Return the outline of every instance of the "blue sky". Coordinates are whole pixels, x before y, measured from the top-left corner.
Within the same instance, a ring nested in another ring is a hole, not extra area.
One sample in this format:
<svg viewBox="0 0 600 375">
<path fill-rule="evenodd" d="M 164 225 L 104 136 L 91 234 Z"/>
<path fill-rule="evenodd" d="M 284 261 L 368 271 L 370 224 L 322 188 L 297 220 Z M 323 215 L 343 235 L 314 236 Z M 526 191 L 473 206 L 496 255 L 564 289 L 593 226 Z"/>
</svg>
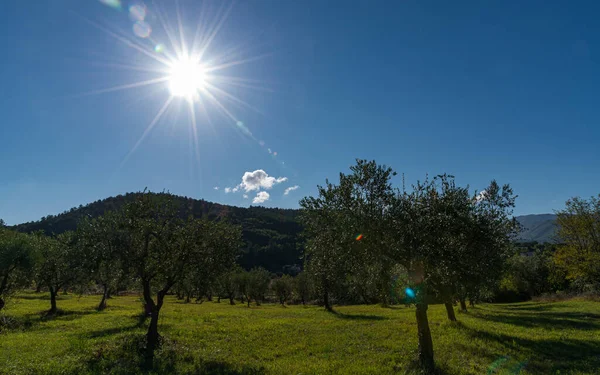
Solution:
<svg viewBox="0 0 600 375">
<path fill-rule="evenodd" d="M 168 25 L 176 26 L 177 14 L 174 1 L 147 2 L 145 22 L 153 29 L 149 39 L 135 36 L 129 6 L 140 3 L 121 0 L 121 11 L 97 0 L 65 0 L 49 2 L 5 2 L 0 26 L 1 66 L 0 114 L 0 217 L 11 224 L 32 220 L 113 195 L 150 188 L 227 204 L 248 206 L 260 193 L 266 207 L 297 207 L 299 198 L 316 192 L 316 186 L 346 170 L 359 157 L 391 165 L 411 183 L 427 175 L 453 173 L 459 182 L 480 190 L 493 178 L 512 185 L 519 197 L 515 214 L 544 213 L 560 208 L 569 196 L 590 196 L 600 192 L 600 111 L 600 24 L 596 21 L 600 8 L 595 2 L 501 1 L 430 2 L 416 1 L 238 1 L 204 54 L 203 62 L 242 62 L 214 72 L 239 79 L 214 85 L 239 99 L 218 98 L 232 118 L 201 96 L 207 112 L 197 113 L 197 147 L 194 143 L 187 100 L 178 96 L 131 155 L 127 156 L 170 95 L 168 81 L 136 88 L 92 94 L 100 90 L 157 78 L 165 73 L 132 70 L 124 65 L 148 69 L 163 67 L 151 56 L 166 56 L 151 50 L 159 42 L 174 54 L 157 15 L 163 15 Z M 201 16 L 202 37 L 221 16 L 218 3 L 181 0 L 180 13 L 188 44 Z M 151 53 L 143 54 L 108 34 L 118 34 Z M 285 196 L 285 188 L 300 186 Z M 238 191 L 225 193 L 227 187 Z"/>
</svg>

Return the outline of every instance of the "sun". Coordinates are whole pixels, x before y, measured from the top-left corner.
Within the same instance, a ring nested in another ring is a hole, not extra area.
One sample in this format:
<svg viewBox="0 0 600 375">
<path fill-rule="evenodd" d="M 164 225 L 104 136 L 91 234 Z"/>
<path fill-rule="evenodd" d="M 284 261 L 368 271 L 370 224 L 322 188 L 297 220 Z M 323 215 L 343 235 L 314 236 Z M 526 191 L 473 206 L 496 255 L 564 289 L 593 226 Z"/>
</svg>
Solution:
<svg viewBox="0 0 600 375">
<path fill-rule="evenodd" d="M 169 77 L 169 88 L 172 96 L 183 97 L 192 100 L 197 97 L 198 93 L 204 89 L 206 76 L 205 68 L 199 63 L 189 58 L 182 58 L 174 61 L 171 67 Z"/>
</svg>

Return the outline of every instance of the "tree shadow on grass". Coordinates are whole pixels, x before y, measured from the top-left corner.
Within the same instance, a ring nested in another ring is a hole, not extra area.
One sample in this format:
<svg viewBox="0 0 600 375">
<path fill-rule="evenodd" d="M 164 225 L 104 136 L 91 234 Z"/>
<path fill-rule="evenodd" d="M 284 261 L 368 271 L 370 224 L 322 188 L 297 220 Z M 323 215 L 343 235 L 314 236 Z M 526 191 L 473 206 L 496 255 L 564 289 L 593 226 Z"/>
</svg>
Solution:
<svg viewBox="0 0 600 375">
<path fill-rule="evenodd" d="M 186 374 L 243 375 L 261 375 L 265 374 L 264 368 L 241 365 L 237 366 L 225 362 L 215 361 L 205 361 L 197 357 L 186 347 L 173 340 L 162 338 L 160 346 L 155 352 L 152 368 L 148 368 L 146 364 L 146 337 L 142 334 L 132 334 L 97 347 L 90 358 L 84 365 L 86 370 L 93 373 L 128 374 Z"/>
<path fill-rule="evenodd" d="M 518 304 L 511 304 L 497 305 L 493 305 L 494 308 L 497 309 L 515 312 L 525 312 L 530 311 L 535 312 L 550 311 L 555 309 L 561 307 L 561 305 L 556 303 L 544 303 L 528 304 L 524 305 L 522 303 Z"/>
<path fill-rule="evenodd" d="M 530 373 L 559 373 L 573 371 L 587 372 L 592 373 L 600 367 L 600 343 L 592 341 L 567 339 L 561 340 L 536 340 L 477 330 L 464 326 L 462 328 L 472 337 L 499 344 L 509 350 L 523 353 L 528 355 L 526 367 Z"/>
<path fill-rule="evenodd" d="M 97 338 L 109 336 L 113 335 L 132 331 L 140 328 L 137 324 L 132 326 L 120 327 L 110 328 L 98 330 L 87 332 L 81 336 L 92 338 Z"/>
<path fill-rule="evenodd" d="M 477 318 L 494 322 L 509 324 L 517 326 L 529 328 L 561 329 L 600 330 L 600 314 L 588 313 L 572 313 L 568 312 L 562 313 L 547 313 L 541 312 L 536 314 L 518 313 L 494 314 L 489 313 L 483 314 L 475 312 L 471 315 Z"/>
<path fill-rule="evenodd" d="M 330 313 L 338 318 L 342 319 L 351 320 L 366 320 L 373 321 L 384 320 L 388 320 L 389 318 L 381 316 L 376 315 L 364 314 L 346 314 L 336 311 L 330 311 Z"/>
<path fill-rule="evenodd" d="M 35 294 L 37 295 L 30 294 L 22 295 L 18 295 L 14 297 L 15 299 L 24 300 L 50 300 L 50 295 L 45 293 Z M 61 299 L 58 295 L 56 300 L 60 300 Z"/>
</svg>

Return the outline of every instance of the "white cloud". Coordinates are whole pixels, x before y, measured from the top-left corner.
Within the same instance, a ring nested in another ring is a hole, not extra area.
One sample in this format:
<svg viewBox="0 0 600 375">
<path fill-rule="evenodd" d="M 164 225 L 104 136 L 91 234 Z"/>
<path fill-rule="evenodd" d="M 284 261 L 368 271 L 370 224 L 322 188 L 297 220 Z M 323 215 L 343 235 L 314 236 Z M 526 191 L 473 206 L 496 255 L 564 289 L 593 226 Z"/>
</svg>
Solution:
<svg viewBox="0 0 600 375">
<path fill-rule="evenodd" d="M 476 201 L 479 202 L 486 199 L 488 195 L 486 191 L 487 190 L 484 190 L 480 192 L 475 198 Z"/>
<path fill-rule="evenodd" d="M 243 194 L 243 198 L 246 199 L 250 197 L 246 194 Z"/>
<path fill-rule="evenodd" d="M 239 186 L 235 186 L 237 187 L 234 187 L 231 191 L 235 193 L 236 192 L 239 190 Z"/>
<path fill-rule="evenodd" d="M 292 191 L 296 190 L 300 187 L 297 185 L 293 186 L 292 186 L 285 189 L 284 194 L 285 195 L 287 195 Z"/>
<path fill-rule="evenodd" d="M 225 194 L 226 193 L 230 193 L 232 189 L 228 187 L 227 187 L 225 188 L 224 189 Z"/>
<path fill-rule="evenodd" d="M 269 176 L 264 170 L 260 169 L 252 172 L 245 172 L 242 178 L 242 182 L 239 186 L 233 189 L 239 188 L 243 188 L 246 192 L 259 190 L 262 188 L 267 189 L 271 189 L 273 185 L 281 183 L 287 181 L 287 177 L 281 177 L 277 178 Z"/>
<path fill-rule="evenodd" d="M 264 191 L 260 191 L 262 192 L 258 192 L 256 196 L 253 200 L 252 202 L 256 204 L 259 204 L 269 200 L 270 196 L 270 194 Z"/>
<path fill-rule="evenodd" d="M 217 190 L 219 190 L 219 188 L 220 187 L 216 186 L 212 189 Z"/>
</svg>

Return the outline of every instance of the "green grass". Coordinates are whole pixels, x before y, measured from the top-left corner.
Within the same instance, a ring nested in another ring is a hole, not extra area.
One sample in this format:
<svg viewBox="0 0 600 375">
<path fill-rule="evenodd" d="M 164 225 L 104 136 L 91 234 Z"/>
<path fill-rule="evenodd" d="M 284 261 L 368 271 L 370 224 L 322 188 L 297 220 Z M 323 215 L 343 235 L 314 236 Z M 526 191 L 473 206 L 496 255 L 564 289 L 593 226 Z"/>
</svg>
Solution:
<svg viewBox="0 0 600 375">
<path fill-rule="evenodd" d="M 264 305 L 250 308 L 240 304 L 216 303 L 186 304 L 169 297 L 161 313 L 159 329 L 165 340 L 156 357 L 155 373 L 278 374 L 376 374 L 409 373 L 416 354 L 417 340 L 414 308 L 405 307 L 351 306 L 337 307 L 338 314 L 331 314 L 318 307 Z M 569 301 L 557 303 L 530 303 L 476 306 L 466 314 L 457 314 L 459 323 L 448 323 L 443 305 L 430 306 L 429 315 L 437 364 L 442 374 L 600 374 L 600 304 L 596 302 Z M 49 308 L 48 295 L 28 293 L 13 298 L 0 315 L 0 374 L 70 374 L 103 373 L 119 374 L 142 373 L 140 350 L 148 322 L 140 325 L 141 303 L 137 297 L 119 297 L 109 300 L 109 308 L 102 312 L 95 311 L 99 296 L 60 296 L 58 304 L 63 314 L 46 318 L 42 313 Z"/>
</svg>

